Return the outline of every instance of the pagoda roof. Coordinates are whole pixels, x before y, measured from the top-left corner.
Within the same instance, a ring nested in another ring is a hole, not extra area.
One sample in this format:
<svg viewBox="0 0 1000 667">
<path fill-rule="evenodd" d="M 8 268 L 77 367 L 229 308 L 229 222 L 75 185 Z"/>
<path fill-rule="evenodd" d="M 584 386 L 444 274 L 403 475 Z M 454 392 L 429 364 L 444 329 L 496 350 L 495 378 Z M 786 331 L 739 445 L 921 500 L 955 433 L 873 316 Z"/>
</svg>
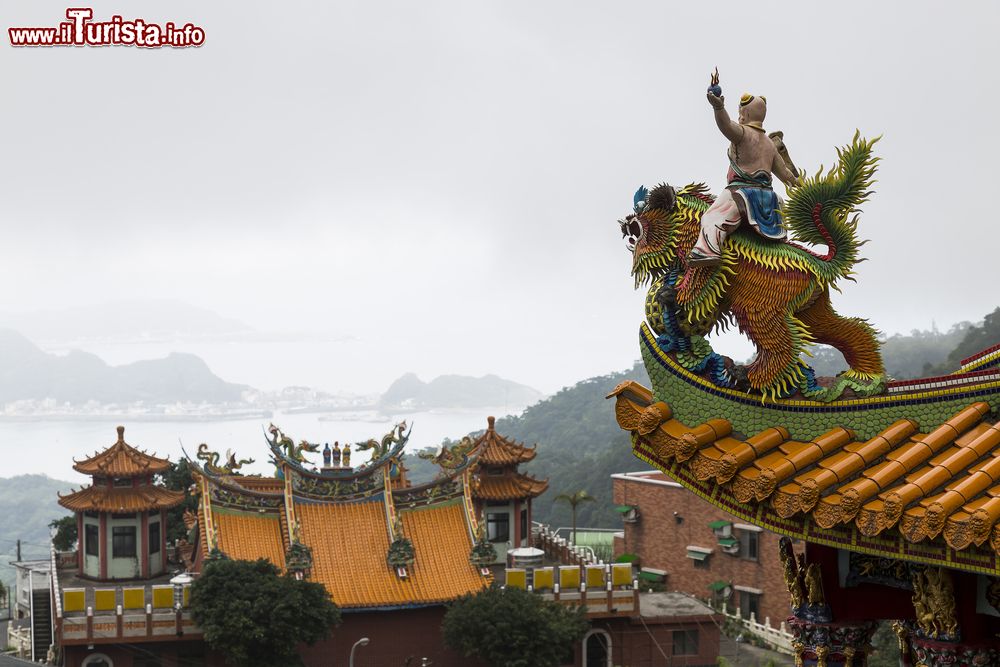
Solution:
<svg viewBox="0 0 1000 667">
<path fill-rule="evenodd" d="M 495 417 L 488 416 L 488 429 L 476 439 L 475 446 L 479 453 L 479 465 L 497 466 L 504 465 L 514 465 L 530 461 L 536 457 L 536 447 L 530 448 L 521 443 L 508 439 L 496 432 L 495 427 Z"/>
<path fill-rule="evenodd" d="M 489 475 L 481 471 L 472 485 L 472 494 L 474 498 L 481 500 L 512 500 L 528 498 L 534 498 L 542 494 L 548 487 L 548 481 L 536 479 L 528 475 L 519 473 L 509 473 L 501 475 Z"/>
<path fill-rule="evenodd" d="M 921 405 L 913 405 L 913 418 L 899 417 L 885 422 L 868 438 L 860 438 L 853 429 L 830 425 L 844 419 L 835 413 L 824 415 L 828 430 L 797 441 L 781 423 L 746 436 L 735 431 L 731 422 L 721 417 L 690 424 L 675 419 L 671 405 L 655 399 L 650 391 L 634 382 L 624 382 L 615 391 L 617 421 L 622 428 L 632 432 L 634 453 L 719 507 L 751 523 L 788 535 L 832 546 L 960 569 L 1000 571 L 1000 424 L 990 421 L 990 404 L 972 399 L 941 422 L 930 420 L 926 429 L 920 429 Z"/>
<path fill-rule="evenodd" d="M 137 449 L 126 443 L 124 439 L 124 426 L 117 426 L 118 440 L 107 449 L 81 461 L 74 460 L 74 470 L 83 474 L 92 475 L 103 475 L 115 477 L 132 477 L 141 475 L 161 473 L 170 468 L 170 461 L 165 458 L 160 458 Z"/>
<path fill-rule="evenodd" d="M 92 511 L 130 513 L 134 512 L 171 509 L 181 504 L 184 499 L 184 492 L 170 490 L 160 486 L 150 485 L 137 487 L 121 487 L 91 486 L 64 496 L 60 494 L 58 502 L 61 506 L 74 512 Z"/>
</svg>

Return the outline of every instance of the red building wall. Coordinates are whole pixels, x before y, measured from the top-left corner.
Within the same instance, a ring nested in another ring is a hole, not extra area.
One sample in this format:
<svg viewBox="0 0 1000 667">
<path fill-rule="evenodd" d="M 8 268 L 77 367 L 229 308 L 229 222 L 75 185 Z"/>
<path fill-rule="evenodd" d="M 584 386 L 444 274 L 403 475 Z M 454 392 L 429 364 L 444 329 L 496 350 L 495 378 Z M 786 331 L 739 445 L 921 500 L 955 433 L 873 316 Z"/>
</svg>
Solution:
<svg viewBox="0 0 1000 667">
<path fill-rule="evenodd" d="M 334 629 L 331 638 L 312 647 L 302 647 L 300 653 L 306 667 L 328 667 L 332 665 L 347 665 L 352 645 L 361 637 L 369 637 L 370 643 L 366 646 L 359 646 L 355 653 L 354 667 L 403 667 L 407 658 L 413 657 L 408 667 L 420 667 L 422 657 L 429 657 L 435 667 L 485 667 L 484 663 L 464 657 L 444 648 L 441 628 L 445 607 L 430 607 L 380 612 L 343 613 L 341 625 Z"/>
<path fill-rule="evenodd" d="M 769 618 L 775 628 L 790 615 L 787 590 L 784 584 L 778 553 L 779 536 L 766 530 L 758 533 L 758 557 L 756 561 L 723 553 L 716 535 L 708 524 L 723 519 L 736 524 L 745 523 L 719 509 L 658 473 L 633 473 L 613 477 L 613 501 L 619 505 L 638 506 L 640 516 L 636 523 L 624 523 L 624 538 L 615 541 L 615 555 L 634 553 L 640 557 L 642 566 L 667 571 L 666 588 L 704 599 L 711 597 L 709 585 L 717 581 L 728 581 L 732 585 L 761 590 L 759 623 Z M 707 560 L 707 569 L 699 569 L 687 554 L 687 546 L 713 548 L 713 553 Z M 729 602 L 731 608 L 739 603 L 740 590 L 736 590 Z M 796 545 L 798 551 L 804 545 Z"/>
<path fill-rule="evenodd" d="M 673 619 L 645 619 L 645 624 L 637 618 L 620 618 L 600 619 L 592 621 L 592 630 L 604 630 L 611 636 L 612 665 L 626 665 L 630 667 L 657 667 L 667 665 L 674 667 L 704 667 L 716 665 L 720 639 L 718 620 L 708 616 L 692 616 Z M 697 637 L 698 651 L 693 652 L 674 645 L 675 632 L 695 631 Z M 586 667 L 582 650 L 578 650 L 574 667 Z"/>
</svg>

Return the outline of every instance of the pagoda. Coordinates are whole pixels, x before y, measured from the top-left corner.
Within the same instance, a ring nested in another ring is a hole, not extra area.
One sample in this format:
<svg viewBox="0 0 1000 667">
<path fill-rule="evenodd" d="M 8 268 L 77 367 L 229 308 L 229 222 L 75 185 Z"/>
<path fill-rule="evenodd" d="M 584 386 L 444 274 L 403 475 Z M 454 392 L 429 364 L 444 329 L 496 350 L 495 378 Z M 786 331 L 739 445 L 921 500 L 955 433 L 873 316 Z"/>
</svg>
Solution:
<svg viewBox="0 0 1000 667">
<path fill-rule="evenodd" d="M 92 477 L 92 485 L 59 498 L 60 505 L 76 514 L 79 539 L 78 559 L 78 573 L 82 577 L 98 580 L 119 580 L 148 579 L 164 574 L 166 567 L 166 511 L 181 504 L 185 498 L 183 492 L 170 490 L 155 483 L 154 476 L 169 470 L 170 462 L 134 448 L 124 441 L 124 426 L 117 426 L 117 442 L 108 448 L 82 461 L 74 461 L 74 470 Z"/>
<path fill-rule="evenodd" d="M 489 416 L 487 430 L 475 440 L 474 444 L 478 457 L 472 489 L 477 515 L 485 515 L 487 539 L 494 544 L 498 555 L 498 562 L 504 562 L 508 548 L 529 546 L 532 511 L 532 501 L 548 488 L 548 481 L 536 479 L 519 471 L 519 466 L 534 459 L 536 455 L 536 448 L 526 446 L 504 437 L 495 431 L 495 417 Z"/>
</svg>

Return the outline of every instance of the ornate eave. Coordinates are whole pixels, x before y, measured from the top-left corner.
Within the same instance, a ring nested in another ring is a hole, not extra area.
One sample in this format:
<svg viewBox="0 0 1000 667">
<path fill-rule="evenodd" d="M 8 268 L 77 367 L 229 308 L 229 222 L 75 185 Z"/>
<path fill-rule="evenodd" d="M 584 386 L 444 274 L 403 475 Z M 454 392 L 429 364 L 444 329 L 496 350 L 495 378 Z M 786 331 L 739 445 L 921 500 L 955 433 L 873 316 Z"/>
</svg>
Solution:
<svg viewBox="0 0 1000 667">
<path fill-rule="evenodd" d="M 480 452 L 480 464 L 490 466 L 513 466 L 533 460 L 537 454 L 536 447 L 528 447 L 523 444 L 509 439 L 496 432 L 495 427 L 495 418 L 491 415 L 488 419 L 488 429 L 476 439 L 475 446 Z"/>
<path fill-rule="evenodd" d="M 493 475 L 485 474 L 480 471 L 473 482 L 472 489 L 473 497 L 479 500 L 501 501 L 506 500 L 521 500 L 538 497 L 548 488 L 548 481 L 538 479 L 522 473 L 510 472 L 500 475 Z"/>
<path fill-rule="evenodd" d="M 184 501 L 184 493 L 157 486 L 149 486 L 120 488 L 97 486 L 91 486 L 66 495 L 59 494 L 58 503 L 63 507 L 74 512 L 94 511 L 101 512 L 134 512 L 172 509 Z"/>
<path fill-rule="evenodd" d="M 125 442 L 124 437 L 124 426 L 117 426 L 118 438 L 116 442 L 103 451 L 81 461 L 74 460 L 73 469 L 82 474 L 96 476 L 123 477 L 131 477 L 162 473 L 170 468 L 170 461 L 165 458 L 160 458 L 137 449 Z"/>
<path fill-rule="evenodd" d="M 688 423 L 677 418 L 673 406 L 635 382 L 624 382 L 608 397 L 615 397 L 618 424 L 632 435 L 633 453 L 716 506 L 748 522 L 788 536 L 843 549 L 994 575 L 1000 572 L 1000 427 L 988 421 L 989 403 L 971 400 L 923 434 L 917 434 L 917 420 L 896 419 L 885 423 L 867 439 L 840 425 L 837 411 L 814 413 L 829 426 L 809 439 L 793 440 L 793 431 L 777 422 L 746 437 L 735 429 L 730 419 L 712 418 Z"/>
</svg>

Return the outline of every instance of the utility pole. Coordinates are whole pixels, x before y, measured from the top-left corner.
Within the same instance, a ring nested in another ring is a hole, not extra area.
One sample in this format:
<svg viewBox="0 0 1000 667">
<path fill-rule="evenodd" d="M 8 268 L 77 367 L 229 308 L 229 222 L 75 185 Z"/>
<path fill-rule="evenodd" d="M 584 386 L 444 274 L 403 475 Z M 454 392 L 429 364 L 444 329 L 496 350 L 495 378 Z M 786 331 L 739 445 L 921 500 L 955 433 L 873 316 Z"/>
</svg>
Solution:
<svg viewBox="0 0 1000 667">
<path fill-rule="evenodd" d="M 16 545 L 16 549 L 17 561 L 19 561 L 20 562 L 22 558 L 21 553 L 21 540 L 17 539 Z"/>
</svg>

